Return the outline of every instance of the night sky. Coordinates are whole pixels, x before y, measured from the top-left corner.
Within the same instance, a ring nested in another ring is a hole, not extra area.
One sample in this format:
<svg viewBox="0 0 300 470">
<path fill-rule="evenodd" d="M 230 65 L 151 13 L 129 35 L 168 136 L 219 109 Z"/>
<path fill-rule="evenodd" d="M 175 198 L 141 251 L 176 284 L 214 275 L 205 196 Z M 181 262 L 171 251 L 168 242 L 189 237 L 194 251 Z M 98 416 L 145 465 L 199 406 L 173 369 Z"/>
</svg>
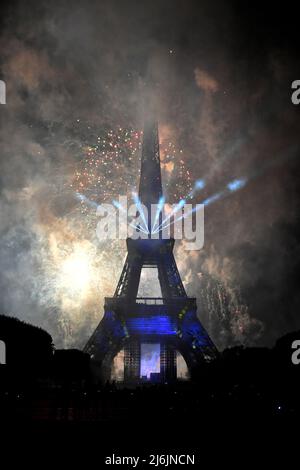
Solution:
<svg viewBox="0 0 300 470">
<path fill-rule="evenodd" d="M 186 195 L 198 179 L 205 179 L 206 185 L 192 200 L 198 203 L 225 188 L 230 181 L 244 178 L 245 186 L 208 206 L 205 211 L 205 245 L 201 251 L 185 251 L 183 241 L 176 244 L 175 255 L 188 294 L 198 298 L 199 317 L 220 349 L 238 343 L 271 346 L 280 335 L 300 328 L 299 261 L 299 127 L 300 107 L 291 103 L 291 82 L 300 78 L 298 18 L 293 2 L 185 1 L 87 1 L 8 2 L 1 11 L 0 77 L 7 85 L 7 105 L 1 105 L 0 234 L 0 311 L 43 327 L 51 334 L 57 347 L 82 347 L 102 317 L 104 296 L 112 295 L 121 272 L 125 254 L 125 241 L 99 242 L 96 236 L 97 220 L 93 203 L 109 202 L 137 187 L 146 84 L 148 100 L 155 103 L 159 125 L 163 180 L 167 202 L 174 203 Z M 78 193 L 84 195 L 90 202 L 77 198 Z"/>
</svg>

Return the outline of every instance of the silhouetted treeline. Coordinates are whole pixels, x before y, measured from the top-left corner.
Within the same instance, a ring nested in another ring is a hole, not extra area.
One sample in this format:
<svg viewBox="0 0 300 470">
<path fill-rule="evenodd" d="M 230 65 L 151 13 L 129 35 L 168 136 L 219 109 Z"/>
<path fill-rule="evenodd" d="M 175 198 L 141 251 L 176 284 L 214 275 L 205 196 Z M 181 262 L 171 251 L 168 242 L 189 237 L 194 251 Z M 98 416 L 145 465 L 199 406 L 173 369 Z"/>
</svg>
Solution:
<svg viewBox="0 0 300 470">
<path fill-rule="evenodd" d="M 81 382 L 88 379 L 89 373 L 89 356 L 81 351 L 75 349 L 69 350 L 54 350 L 53 343 L 51 335 L 41 328 L 31 325 L 12 317 L 0 315 L 0 340 L 4 341 L 6 348 L 6 365 L 0 368 L 1 384 L 3 388 L 6 380 L 11 386 L 21 387 L 28 384 L 32 379 L 37 380 L 43 380 L 45 383 L 56 382 L 60 384 L 68 382 Z"/>
<path fill-rule="evenodd" d="M 44 330 L 38 327 L 26 323 L 16 318 L 3 315 L 0 315 L 0 339 L 6 344 L 6 363 L 17 370 L 23 371 L 36 370 L 40 373 L 44 368 L 48 368 L 49 362 L 51 361 L 53 353 L 53 348 L 52 337 Z"/>
</svg>

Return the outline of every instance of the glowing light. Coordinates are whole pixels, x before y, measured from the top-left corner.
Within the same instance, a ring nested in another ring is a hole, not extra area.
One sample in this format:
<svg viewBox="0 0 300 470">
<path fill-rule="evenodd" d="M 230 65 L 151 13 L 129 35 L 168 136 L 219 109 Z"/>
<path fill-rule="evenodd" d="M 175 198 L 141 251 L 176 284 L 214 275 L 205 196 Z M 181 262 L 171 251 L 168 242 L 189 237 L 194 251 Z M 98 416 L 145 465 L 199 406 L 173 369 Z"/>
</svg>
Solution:
<svg viewBox="0 0 300 470">
<path fill-rule="evenodd" d="M 140 333 L 138 334 L 153 335 L 153 334 L 160 335 L 176 335 L 176 330 L 173 319 L 166 315 L 154 315 L 150 316 L 145 317 L 134 317 L 126 319 L 126 324 L 128 329 L 130 333 L 135 334 Z"/>
<path fill-rule="evenodd" d="M 88 290 L 89 284 L 91 279 L 90 262 L 89 256 L 81 249 L 77 249 L 62 263 L 61 270 L 60 283 L 61 287 L 68 289 L 72 293 L 80 295 Z"/>
<path fill-rule="evenodd" d="M 151 373 L 160 373 L 160 343 L 141 343 L 141 369 L 140 373 L 141 377 L 145 377 L 150 378 Z"/>
<path fill-rule="evenodd" d="M 228 182 L 227 188 L 231 191 L 235 191 L 242 188 L 246 184 L 246 180 L 244 179 L 236 179 L 229 183 Z"/>
<path fill-rule="evenodd" d="M 177 378 L 182 379 L 180 380 L 185 380 L 189 378 L 189 373 L 187 365 L 182 355 L 178 352 L 177 353 L 176 361 L 177 369 Z"/>
<path fill-rule="evenodd" d="M 190 199 L 194 197 L 196 193 L 197 192 L 203 189 L 205 186 L 206 185 L 205 180 L 201 179 L 198 180 L 197 179 L 194 185 L 192 190 L 191 190 L 187 196 L 187 199 Z"/>
<path fill-rule="evenodd" d="M 111 380 L 115 380 L 118 382 L 122 382 L 124 379 L 124 350 L 121 350 L 115 357 L 113 361 Z"/>
<path fill-rule="evenodd" d="M 202 179 L 200 179 L 196 181 L 194 187 L 197 190 L 203 189 L 205 186 L 205 181 Z"/>
</svg>

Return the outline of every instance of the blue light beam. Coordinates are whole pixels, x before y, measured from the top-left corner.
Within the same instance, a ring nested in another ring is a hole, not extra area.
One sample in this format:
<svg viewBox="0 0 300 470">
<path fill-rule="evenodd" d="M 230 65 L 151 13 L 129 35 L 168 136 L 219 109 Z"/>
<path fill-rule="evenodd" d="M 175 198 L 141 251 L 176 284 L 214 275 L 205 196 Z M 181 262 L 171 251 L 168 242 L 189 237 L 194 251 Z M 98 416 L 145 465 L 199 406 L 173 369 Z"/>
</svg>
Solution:
<svg viewBox="0 0 300 470">
<path fill-rule="evenodd" d="M 86 204 L 90 207 L 95 208 L 99 207 L 98 206 L 96 202 L 92 201 L 86 197 L 86 196 L 81 193 L 76 192 L 75 195 L 77 199 L 81 202 Z"/>
<path fill-rule="evenodd" d="M 118 201 L 114 200 L 112 202 L 115 207 L 119 210 L 123 212 L 124 214 L 128 215 L 126 210 L 125 209 Z M 131 222 L 127 223 L 136 230 L 139 230 L 147 235 L 149 233 L 147 230 L 147 232 L 140 226 L 138 226 Z"/>
<path fill-rule="evenodd" d="M 165 202 L 165 198 L 163 197 L 161 197 L 158 203 L 157 208 L 153 225 L 151 229 L 151 233 L 154 233 L 154 230 L 159 218 L 159 216 L 163 208 Z"/>
<path fill-rule="evenodd" d="M 161 223 L 156 229 L 153 233 L 158 233 L 167 221 L 169 221 L 173 215 L 174 215 L 183 207 L 186 202 L 186 200 L 185 199 L 181 199 L 178 203 L 170 213 Z"/>
<path fill-rule="evenodd" d="M 147 223 L 144 212 L 142 206 L 141 202 L 137 194 L 138 193 L 132 192 L 133 199 L 140 214 L 143 222 L 145 226 L 146 231 L 148 231 L 145 233 L 149 233 L 148 223 Z"/>
<path fill-rule="evenodd" d="M 227 187 L 229 191 L 233 192 L 244 187 L 246 183 L 246 179 L 242 178 L 243 179 L 236 179 L 231 182 L 227 184 Z"/>
</svg>

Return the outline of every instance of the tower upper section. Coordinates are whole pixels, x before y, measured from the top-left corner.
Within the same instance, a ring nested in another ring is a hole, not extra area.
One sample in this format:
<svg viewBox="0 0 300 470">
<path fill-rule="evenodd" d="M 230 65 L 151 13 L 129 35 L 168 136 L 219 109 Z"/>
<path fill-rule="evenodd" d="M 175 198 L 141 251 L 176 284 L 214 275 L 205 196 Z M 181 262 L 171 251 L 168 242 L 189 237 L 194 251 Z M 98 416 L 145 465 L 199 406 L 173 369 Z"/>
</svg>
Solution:
<svg viewBox="0 0 300 470">
<path fill-rule="evenodd" d="M 157 122 L 152 116 L 145 119 L 143 137 L 141 165 L 141 171 L 139 189 L 139 197 L 142 204 L 147 208 L 149 216 L 149 232 L 151 232 L 151 224 L 150 226 L 151 218 L 150 216 L 151 212 L 151 204 L 158 204 L 163 195 L 160 162 L 159 142 L 158 135 L 158 127 Z"/>
</svg>

